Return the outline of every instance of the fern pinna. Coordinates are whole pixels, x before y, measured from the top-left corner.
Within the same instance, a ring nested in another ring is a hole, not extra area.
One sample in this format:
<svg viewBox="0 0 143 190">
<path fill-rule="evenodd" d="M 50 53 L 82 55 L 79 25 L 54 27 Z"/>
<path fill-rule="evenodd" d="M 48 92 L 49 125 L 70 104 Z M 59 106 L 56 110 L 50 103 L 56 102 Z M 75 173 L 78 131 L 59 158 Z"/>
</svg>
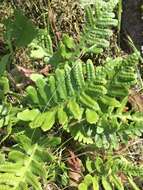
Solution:
<svg viewBox="0 0 143 190">
<path fill-rule="evenodd" d="M 136 65 L 138 62 L 138 54 L 135 53 L 125 58 L 108 59 L 105 64 L 94 69 L 94 65 L 90 59 L 85 65 L 79 60 L 71 65 L 73 66 L 65 65 L 64 69 L 56 69 L 55 74 L 48 77 L 49 78 L 44 78 L 40 75 L 32 75 L 32 78 L 35 82 L 35 86 L 28 86 L 26 90 L 26 99 L 31 107 L 35 106 L 35 109 L 27 109 L 17 115 L 18 119 L 28 121 L 31 128 L 37 128 L 41 127 L 43 131 L 48 131 L 53 127 L 55 123 L 59 123 L 66 131 L 71 133 L 75 140 L 83 143 L 92 144 L 96 142 L 97 147 L 103 147 L 107 149 L 110 147 L 117 148 L 121 139 L 125 144 L 131 137 L 140 136 L 143 130 L 142 125 L 142 113 L 126 112 L 125 109 L 128 99 L 129 90 L 132 85 L 136 84 L 137 80 L 137 76 L 135 71 Z"/>
</svg>

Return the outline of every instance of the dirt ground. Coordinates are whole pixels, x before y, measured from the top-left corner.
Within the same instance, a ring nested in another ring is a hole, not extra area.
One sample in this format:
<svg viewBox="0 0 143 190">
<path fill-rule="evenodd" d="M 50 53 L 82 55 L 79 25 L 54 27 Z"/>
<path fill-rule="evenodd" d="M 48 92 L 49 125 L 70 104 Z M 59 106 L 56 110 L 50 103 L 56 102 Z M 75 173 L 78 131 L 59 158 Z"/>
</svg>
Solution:
<svg viewBox="0 0 143 190">
<path fill-rule="evenodd" d="M 123 6 L 122 23 L 122 38 L 123 42 L 122 43 L 122 47 L 124 50 L 128 50 L 127 44 L 125 39 L 127 34 L 131 37 L 134 42 L 134 43 L 139 50 L 141 50 L 141 46 L 143 46 L 143 19 L 141 19 L 142 15 L 141 5 L 143 5 L 143 0 L 123 0 Z"/>
</svg>

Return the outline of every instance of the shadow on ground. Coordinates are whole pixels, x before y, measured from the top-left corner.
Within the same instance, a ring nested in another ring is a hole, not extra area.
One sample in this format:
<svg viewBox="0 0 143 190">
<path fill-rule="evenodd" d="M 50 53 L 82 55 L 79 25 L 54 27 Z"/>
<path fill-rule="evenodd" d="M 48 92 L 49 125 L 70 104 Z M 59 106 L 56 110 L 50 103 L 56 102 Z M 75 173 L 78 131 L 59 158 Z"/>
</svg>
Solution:
<svg viewBox="0 0 143 190">
<path fill-rule="evenodd" d="M 141 13 L 142 15 L 141 7 L 143 3 L 143 0 L 123 0 L 123 7 L 122 22 L 122 26 L 121 35 L 122 41 L 121 46 L 123 49 L 124 50 L 128 52 L 130 51 L 129 46 L 128 46 L 126 41 L 127 37 L 128 34 L 132 39 L 134 43 L 138 49 L 139 50 L 141 50 L 141 46 L 143 46 L 143 19 L 140 17 L 142 17 Z"/>
</svg>

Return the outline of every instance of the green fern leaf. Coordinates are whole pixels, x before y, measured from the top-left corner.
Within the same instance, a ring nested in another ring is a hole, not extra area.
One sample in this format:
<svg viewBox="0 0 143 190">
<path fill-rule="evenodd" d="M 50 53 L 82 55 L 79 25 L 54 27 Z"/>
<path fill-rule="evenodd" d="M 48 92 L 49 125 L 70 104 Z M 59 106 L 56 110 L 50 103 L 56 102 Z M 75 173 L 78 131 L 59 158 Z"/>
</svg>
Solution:
<svg viewBox="0 0 143 190">
<path fill-rule="evenodd" d="M 31 164 L 30 171 L 31 169 L 32 173 L 38 176 L 38 175 L 43 178 L 45 178 L 47 173 L 46 170 L 47 169 L 43 167 L 43 165 L 38 162 L 39 161 L 33 160 Z"/>
<path fill-rule="evenodd" d="M 64 109 L 63 105 L 62 107 L 59 107 L 58 110 L 57 114 L 58 116 L 59 123 L 62 125 L 64 125 L 68 123 L 68 117 L 66 113 L 63 109 Z"/>
<path fill-rule="evenodd" d="M 122 183 L 120 178 L 119 177 L 115 175 L 111 175 L 110 179 L 113 184 L 114 184 L 117 189 L 118 190 L 124 190 L 124 188 L 123 183 Z"/>
<path fill-rule="evenodd" d="M 18 135 L 14 138 L 19 142 L 19 144 L 23 149 L 29 153 L 31 153 L 33 150 L 32 146 L 31 148 L 31 143 L 32 143 L 30 139 L 28 139 L 30 138 L 25 135 Z"/>
<path fill-rule="evenodd" d="M 108 183 L 108 179 L 104 176 L 102 176 L 102 184 L 105 190 L 112 190 L 112 188 L 109 182 Z"/>
<path fill-rule="evenodd" d="M 67 98 L 67 94 L 65 82 L 65 74 L 63 70 L 57 69 L 56 72 L 56 76 L 55 74 L 57 82 L 58 83 L 57 88 L 57 89 L 59 96 L 62 100 L 66 100 Z"/>
<path fill-rule="evenodd" d="M 76 82 L 78 88 L 81 89 L 84 87 L 85 83 L 82 69 L 82 64 L 80 60 L 79 60 L 75 62 L 73 66 L 73 70 L 72 68 L 73 72 L 73 75 Z"/>
<path fill-rule="evenodd" d="M 50 90 L 51 100 L 53 99 L 54 103 L 57 103 L 58 99 L 57 93 L 56 90 L 57 90 L 56 87 L 56 82 L 54 77 L 52 76 L 50 76 L 48 81 L 49 81 Z"/>
<path fill-rule="evenodd" d="M 68 47 L 66 48 L 73 49 L 75 48 L 75 44 L 73 38 L 68 36 L 69 35 L 64 34 L 63 37 L 63 43 Z"/>
<path fill-rule="evenodd" d="M 43 101 L 43 104 L 46 104 L 48 102 L 49 98 L 48 93 L 46 93 L 46 89 L 48 88 L 46 81 L 44 79 L 38 78 L 40 79 L 37 79 L 35 83 L 36 83 L 37 89 L 37 91 L 39 95 Z"/>
<path fill-rule="evenodd" d="M 100 189 L 99 182 L 99 177 L 95 176 L 92 178 L 93 188 L 93 190 L 99 190 Z"/>
<path fill-rule="evenodd" d="M 115 107 L 120 107 L 120 102 L 118 101 L 114 98 L 112 98 L 108 96 L 103 96 L 105 97 L 101 97 L 101 100 L 104 104 Z"/>
<path fill-rule="evenodd" d="M 86 106 L 96 111 L 99 111 L 100 109 L 100 108 L 97 102 L 94 100 L 89 96 L 84 93 L 82 93 L 80 97 L 80 99 L 81 103 L 82 103 Z"/>
<path fill-rule="evenodd" d="M 15 176 L 15 175 L 8 173 L 10 174 L 4 173 L 6 174 L 0 174 L 0 185 L 2 183 L 3 184 L 13 186 L 18 182 L 18 177 Z"/>
<path fill-rule="evenodd" d="M 70 130 L 71 135 L 75 138 L 74 139 L 82 143 L 83 142 L 85 144 L 93 144 L 93 142 L 94 142 L 90 136 L 88 136 L 86 129 L 85 131 L 85 126 L 81 125 L 76 126 L 78 127 L 78 131 L 75 125 L 75 127 L 71 127 Z"/>
<path fill-rule="evenodd" d="M 99 118 L 98 114 L 94 111 L 89 109 L 87 109 L 86 112 L 86 116 L 87 122 L 89 122 L 91 124 L 96 124 Z"/>
<path fill-rule="evenodd" d="M 89 84 L 89 86 L 88 91 L 92 93 L 93 95 L 94 93 L 94 96 L 100 97 L 106 95 L 107 93 L 107 89 L 103 86 L 99 85 Z"/>
<path fill-rule="evenodd" d="M 24 153 L 14 150 L 10 152 L 8 156 L 9 160 L 15 162 L 16 163 L 21 162 L 23 165 L 24 161 L 25 157 L 26 159 L 26 155 Z"/>
<path fill-rule="evenodd" d="M 5 172 L 10 173 L 18 171 L 20 168 L 21 167 L 20 164 L 14 163 L 16 164 L 9 163 L 11 162 L 6 162 L 5 164 L 1 164 L 0 172 Z"/>
<path fill-rule="evenodd" d="M 53 126 L 55 122 L 55 116 L 56 112 L 54 111 L 48 111 L 50 112 L 46 112 L 45 115 L 45 120 L 42 125 L 41 127 L 43 131 L 47 131 L 50 130 Z"/>
<path fill-rule="evenodd" d="M 83 183 L 82 183 L 78 186 L 78 190 L 88 190 L 88 188 L 87 184 Z"/>
<path fill-rule="evenodd" d="M 128 177 L 128 180 L 130 184 L 133 189 L 134 190 L 140 190 L 131 177 Z"/>
<path fill-rule="evenodd" d="M 0 190 L 14 190 L 14 189 L 7 185 L 0 185 Z M 26 188 L 26 190 L 27 190 L 27 189 Z"/>
<path fill-rule="evenodd" d="M 81 120 L 83 111 L 75 100 L 71 100 L 71 102 L 70 100 L 67 106 L 70 111 L 73 115 L 75 119 L 80 120 Z"/>
<path fill-rule="evenodd" d="M 20 120 L 25 121 L 33 121 L 36 117 L 36 115 L 37 117 L 39 113 L 40 113 L 38 109 L 35 109 L 31 110 L 27 109 L 17 114 L 17 118 Z"/>
<path fill-rule="evenodd" d="M 95 71 L 94 66 L 92 62 L 92 60 L 88 59 L 86 63 L 86 71 L 87 75 L 87 79 L 90 83 L 92 80 L 95 80 Z"/>
<path fill-rule="evenodd" d="M 33 186 L 35 190 L 42 190 L 41 184 L 40 183 L 36 177 L 37 176 L 34 176 L 31 172 L 27 172 L 26 175 L 26 180 L 29 184 Z"/>
<path fill-rule="evenodd" d="M 36 118 L 36 119 L 31 122 L 30 125 L 31 128 L 36 128 L 41 127 L 44 122 L 46 117 L 46 113 L 39 113 Z"/>
<path fill-rule="evenodd" d="M 67 89 L 67 92 L 69 96 L 74 96 L 75 94 L 75 93 L 72 83 L 70 75 L 71 71 L 71 68 L 67 65 L 65 65 L 65 78 L 66 80 L 65 81 Z"/>
<path fill-rule="evenodd" d="M 40 105 L 40 100 L 39 102 L 38 94 L 35 88 L 31 86 L 28 86 L 26 89 L 27 95 L 28 93 L 28 98 L 35 104 Z"/>
</svg>

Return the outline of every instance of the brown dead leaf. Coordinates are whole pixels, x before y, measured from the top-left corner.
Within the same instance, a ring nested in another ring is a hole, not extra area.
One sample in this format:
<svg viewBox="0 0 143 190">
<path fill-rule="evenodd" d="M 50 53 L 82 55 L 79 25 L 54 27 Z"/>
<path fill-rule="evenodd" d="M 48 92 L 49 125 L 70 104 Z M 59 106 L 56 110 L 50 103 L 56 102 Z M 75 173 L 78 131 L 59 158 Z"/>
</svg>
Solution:
<svg viewBox="0 0 143 190">
<path fill-rule="evenodd" d="M 18 91 L 22 92 L 23 89 L 28 85 L 33 84 L 32 80 L 30 78 L 31 74 L 38 73 L 43 74 L 41 75 L 47 76 L 50 70 L 51 70 L 51 66 L 49 65 L 46 66 L 42 69 L 38 71 L 33 71 L 35 70 L 25 68 L 21 66 L 17 66 L 13 69 L 11 71 L 8 75 L 9 79 L 10 80 L 13 87 Z"/>
<path fill-rule="evenodd" d="M 127 182 L 127 177 L 121 172 L 119 173 L 118 174 L 118 175 L 121 180 L 123 184 Z"/>
<path fill-rule="evenodd" d="M 49 72 L 51 69 L 51 65 L 47 65 L 42 69 L 40 70 L 40 74 L 44 74 L 42 75 L 47 76 Z"/>
<path fill-rule="evenodd" d="M 67 160 L 67 164 L 69 168 L 69 176 L 70 180 L 69 185 L 72 186 L 77 187 L 78 185 L 81 181 L 83 177 L 82 173 L 83 171 L 83 166 L 81 161 L 74 153 L 74 152 L 69 150 L 70 156 Z"/>
<path fill-rule="evenodd" d="M 129 100 L 130 104 L 131 104 L 133 109 L 136 111 L 138 111 L 143 112 L 143 94 L 139 91 L 138 91 L 135 89 L 131 89 L 130 91 Z"/>
<path fill-rule="evenodd" d="M 54 183 L 49 183 L 46 185 L 44 185 L 44 189 L 42 190 L 62 190 Z"/>
<path fill-rule="evenodd" d="M 62 35 L 61 32 L 58 31 L 56 24 L 56 16 L 54 12 L 51 7 L 49 7 L 48 16 L 52 30 L 54 34 L 56 39 L 55 39 L 57 44 L 58 41 L 60 41 Z"/>
<path fill-rule="evenodd" d="M 17 69 L 20 74 L 24 77 L 29 78 L 32 73 L 33 75 L 34 71 L 33 70 L 24 68 L 25 67 L 17 66 Z"/>
</svg>

